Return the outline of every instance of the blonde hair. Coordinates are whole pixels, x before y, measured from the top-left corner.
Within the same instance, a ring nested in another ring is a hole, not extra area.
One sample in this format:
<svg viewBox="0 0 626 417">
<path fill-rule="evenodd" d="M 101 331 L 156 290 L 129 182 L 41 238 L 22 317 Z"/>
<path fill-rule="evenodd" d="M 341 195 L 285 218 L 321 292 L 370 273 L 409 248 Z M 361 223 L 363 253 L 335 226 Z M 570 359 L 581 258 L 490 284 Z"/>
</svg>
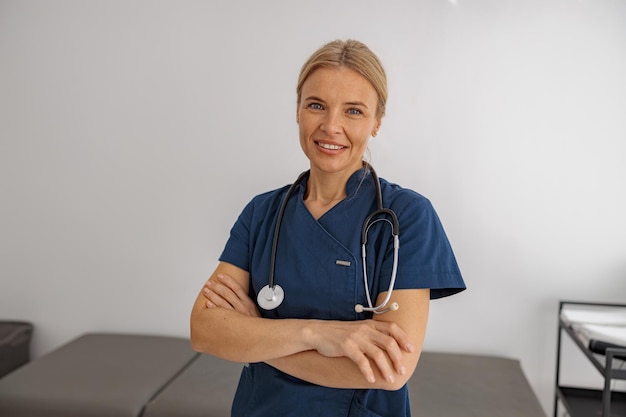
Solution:
<svg viewBox="0 0 626 417">
<path fill-rule="evenodd" d="M 328 43 L 316 51 L 311 56 L 304 64 L 301 70 L 297 86 L 297 103 L 300 104 L 303 84 L 314 71 L 320 68 L 327 68 L 346 67 L 357 72 L 369 81 L 376 92 L 378 97 L 378 102 L 376 116 L 381 118 L 385 113 L 385 109 L 387 98 L 387 81 L 384 69 L 378 57 L 364 44 L 355 40 L 336 40 Z"/>
</svg>

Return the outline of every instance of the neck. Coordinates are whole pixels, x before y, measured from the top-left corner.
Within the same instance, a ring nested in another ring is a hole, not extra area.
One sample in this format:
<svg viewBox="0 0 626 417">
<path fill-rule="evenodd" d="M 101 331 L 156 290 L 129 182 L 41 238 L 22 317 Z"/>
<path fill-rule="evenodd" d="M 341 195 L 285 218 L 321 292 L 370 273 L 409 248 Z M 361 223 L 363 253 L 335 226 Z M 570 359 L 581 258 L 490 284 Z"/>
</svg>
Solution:
<svg viewBox="0 0 626 417">
<path fill-rule="evenodd" d="M 305 201 L 314 201 L 323 204 L 330 204 L 333 202 L 340 201 L 346 197 L 345 186 L 346 183 L 342 181 L 329 181 L 322 179 L 318 179 L 312 176 L 310 176 L 307 185 L 307 191 L 305 197 Z"/>
<path fill-rule="evenodd" d="M 319 171 L 312 168 L 307 183 L 307 190 L 304 198 L 305 204 L 313 216 L 317 219 L 339 202 L 346 198 L 346 189 L 347 181 L 354 172 L 350 172 L 334 173 L 330 174 Z"/>
</svg>

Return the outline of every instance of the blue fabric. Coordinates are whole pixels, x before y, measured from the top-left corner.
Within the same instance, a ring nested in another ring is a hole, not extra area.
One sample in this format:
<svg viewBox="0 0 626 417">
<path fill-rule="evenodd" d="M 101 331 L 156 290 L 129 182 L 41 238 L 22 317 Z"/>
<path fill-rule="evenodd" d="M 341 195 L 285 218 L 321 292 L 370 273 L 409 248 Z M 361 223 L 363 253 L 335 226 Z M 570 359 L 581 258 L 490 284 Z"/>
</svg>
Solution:
<svg viewBox="0 0 626 417">
<path fill-rule="evenodd" d="M 354 305 L 367 303 L 364 287 L 360 244 L 362 225 L 366 217 L 376 209 L 374 181 L 368 171 L 363 169 L 352 175 L 346 186 L 347 197 L 317 220 L 312 217 L 304 203 L 306 181 L 299 185 L 287 204 L 281 228 L 276 263 L 275 282 L 284 288 L 285 300 L 277 309 L 260 313 L 267 318 L 305 318 L 351 320 L 371 319 L 371 313 L 355 313 Z M 317 386 L 287 375 L 263 363 L 257 363 L 244 368 L 233 406 L 233 416 L 290 416 L 307 417 L 410 416 L 407 387 L 394 391 L 336 389 Z M 420 194 L 380 179 L 384 207 L 394 210 L 400 222 L 400 247 L 395 289 L 430 288 L 433 299 L 451 295 L 463 290 L 465 286 L 451 248 L 442 226 L 430 202 Z M 262 287 L 268 283 L 270 256 L 275 225 L 281 202 L 289 187 L 284 187 L 256 197 L 247 205 L 232 228 L 230 237 L 220 259 L 248 271 L 251 277 L 250 295 L 254 300 Z M 378 222 L 368 231 L 367 250 L 368 275 L 372 300 L 388 289 L 393 263 L 391 228 L 386 222 Z"/>
</svg>

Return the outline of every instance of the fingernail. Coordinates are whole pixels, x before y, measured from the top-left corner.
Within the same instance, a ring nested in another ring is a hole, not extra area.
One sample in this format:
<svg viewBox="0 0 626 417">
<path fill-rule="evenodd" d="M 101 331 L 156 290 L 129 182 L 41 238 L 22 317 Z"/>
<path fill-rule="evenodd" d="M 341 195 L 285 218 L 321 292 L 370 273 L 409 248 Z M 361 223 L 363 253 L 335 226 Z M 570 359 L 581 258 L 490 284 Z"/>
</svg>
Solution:
<svg viewBox="0 0 626 417">
<path fill-rule="evenodd" d="M 403 365 L 399 370 L 399 372 L 401 375 L 405 375 L 406 373 L 406 369 Z"/>
<path fill-rule="evenodd" d="M 370 376 L 367 378 L 368 382 L 373 383 L 375 383 L 375 379 L 374 376 Z"/>
<path fill-rule="evenodd" d="M 411 343 L 407 343 L 405 347 L 405 348 L 408 352 L 412 352 L 414 351 L 414 347 Z"/>
<path fill-rule="evenodd" d="M 204 289 L 203 287 L 203 292 L 204 294 L 208 294 L 210 291 L 209 289 L 205 287 Z"/>
<path fill-rule="evenodd" d="M 391 375 L 386 376 L 388 377 L 386 378 L 389 383 L 394 383 L 395 379 L 393 376 L 394 375 L 389 374 Z"/>
</svg>

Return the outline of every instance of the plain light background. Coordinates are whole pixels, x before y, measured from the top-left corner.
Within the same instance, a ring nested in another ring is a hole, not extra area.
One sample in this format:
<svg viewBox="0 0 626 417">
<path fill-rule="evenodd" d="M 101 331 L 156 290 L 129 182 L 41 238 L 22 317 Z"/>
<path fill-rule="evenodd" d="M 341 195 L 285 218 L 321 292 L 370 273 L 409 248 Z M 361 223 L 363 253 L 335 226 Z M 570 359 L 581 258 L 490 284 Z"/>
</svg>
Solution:
<svg viewBox="0 0 626 417">
<path fill-rule="evenodd" d="M 626 301 L 626 2 L 619 0 L 429 0 L 337 2 L 257 1 L 0 1 L 0 318 L 34 322 L 33 354 L 37 357 L 87 331 L 117 331 L 188 336 L 188 315 L 198 290 L 214 268 L 236 215 L 255 194 L 290 183 L 308 165 L 299 148 L 295 118 L 295 83 L 300 66 L 313 51 L 331 39 L 355 38 L 364 41 L 380 56 L 388 71 L 390 95 L 382 130 L 371 143 L 371 160 L 379 175 L 430 197 L 448 233 L 469 289 L 465 293 L 433 303 L 425 349 L 500 355 L 519 359 L 531 384 L 547 411 L 552 407 L 558 300 Z M 597 377 L 570 348 L 567 379 L 596 385 Z"/>
</svg>

